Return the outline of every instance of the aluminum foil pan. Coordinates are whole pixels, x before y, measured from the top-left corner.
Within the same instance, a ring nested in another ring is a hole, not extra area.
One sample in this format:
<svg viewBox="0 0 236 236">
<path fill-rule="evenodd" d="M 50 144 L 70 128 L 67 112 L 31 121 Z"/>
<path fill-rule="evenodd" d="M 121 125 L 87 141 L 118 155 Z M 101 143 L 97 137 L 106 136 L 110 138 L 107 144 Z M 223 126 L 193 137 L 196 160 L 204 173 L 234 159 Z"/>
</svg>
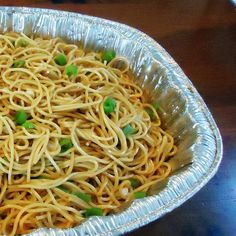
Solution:
<svg viewBox="0 0 236 236">
<path fill-rule="evenodd" d="M 145 34 L 129 26 L 103 19 L 79 14 L 53 10 L 29 8 L 5 7 L 0 7 L 0 31 L 5 32 L 11 30 L 18 32 L 23 32 L 28 35 L 34 34 L 49 37 L 54 37 L 58 36 L 70 42 L 79 43 L 84 47 L 96 50 L 107 48 L 113 48 L 118 54 L 129 58 L 131 69 L 136 76 L 138 82 L 149 96 L 150 100 L 158 101 L 163 124 L 170 133 L 175 137 L 179 150 L 175 158 L 179 161 L 180 166 L 192 160 L 192 164 L 172 175 L 168 180 L 164 188 L 154 191 L 154 195 L 146 198 L 134 201 L 130 207 L 123 211 L 113 215 L 101 217 L 92 217 L 79 226 L 68 230 L 48 229 L 39 229 L 30 234 L 31 236 L 48 235 L 119 235 L 137 228 L 159 218 L 177 207 L 186 201 L 201 189 L 216 173 L 222 157 L 222 140 L 218 129 L 206 105 L 190 81 L 177 64 L 161 46 Z"/>
</svg>

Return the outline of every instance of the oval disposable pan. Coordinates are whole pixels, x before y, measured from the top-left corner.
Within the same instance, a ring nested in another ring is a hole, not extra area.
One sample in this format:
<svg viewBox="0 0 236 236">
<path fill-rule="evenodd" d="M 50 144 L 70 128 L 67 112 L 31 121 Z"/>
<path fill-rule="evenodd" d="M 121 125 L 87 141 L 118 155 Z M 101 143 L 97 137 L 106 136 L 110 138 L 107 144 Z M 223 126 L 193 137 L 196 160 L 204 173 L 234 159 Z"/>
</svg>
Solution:
<svg viewBox="0 0 236 236">
<path fill-rule="evenodd" d="M 168 132 L 174 136 L 179 151 L 173 159 L 174 173 L 165 181 L 151 188 L 150 192 L 153 196 L 134 201 L 129 207 L 118 213 L 109 216 L 93 217 L 76 227 L 65 230 L 40 228 L 29 235 L 117 235 L 130 231 L 157 219 L 179 206 L 199 191 L 216 173 L 222 157 L 222 142 L 220 134 L 212 116 L 200 95 L 178 65 L 161 46 L 147 35 L 134 28 L 115 22 L 99 18 L 68 12 L 44 9 L 8 7 L 0 7 L 0 26 L 2 32 L 10 31 L 23 32 L 28 35 L 39 35 L 45 37 L 60 37 L 69 42 L 78 43 L 83 47 L 95 50 L 110 48 L 114 49 L 118 55 L 127 57 L 130 62 L 130 67 L 139 83 L 151 101 L 158 102 L 163 125 Z"/>
</svg>

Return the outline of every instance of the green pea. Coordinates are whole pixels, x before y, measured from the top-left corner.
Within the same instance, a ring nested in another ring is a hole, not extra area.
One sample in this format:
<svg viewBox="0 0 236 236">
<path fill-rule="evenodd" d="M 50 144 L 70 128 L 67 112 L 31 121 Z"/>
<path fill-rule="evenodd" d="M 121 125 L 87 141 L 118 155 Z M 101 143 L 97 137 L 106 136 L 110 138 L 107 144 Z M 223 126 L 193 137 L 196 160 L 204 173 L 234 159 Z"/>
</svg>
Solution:
<svg viewBox="0 0 236 236">
<path fill-rule="evenodd" d="M 130 178 L 129 180 L 131 185 L 133 189 L 137 188 L 139 185 L 139 181 L 138 180 L 134 178 Z"/>
<path fill-rule="evenodd" d="M 143 192 L 139 191 L 141 192 L 136 192 L 135 191 L 134 196 L 136 199 L 140 199 L 146 197 L 146 192 Z"/>
<path fill-rule="evenodd" d="M 71 139 L 67 138 L 64 138 L 60 140 L 59 143 L 61 147 L 61 153 L 65 152 L 71 148 L 73 147 L 73 143 L 72 143 Z"/>
<path fill-rule="evenodd" d="M 23 123 L 22 126 L 27 129 L 33 129 L 34 128 L 34 124 L 32 122 L 28 121 L 27 121 Z"/>
<path fill-rule="evenodd" d="M 20 110 L 16 112 L 15 119 L 16 124 L 21 125 L 25 123 L 27 119 L 27 115 L 25 111 L 24 110 Z"/>
<path fill-rule="evenodd" d="M 116 55 L 116 54 L 114 50 L 106 50 L 108 51 L 104 51 L 102 55 L 102 59 L 103 63 L 105 61 L 108 63 L 117 56 Z"/>
<path fill-rule="evenodd" d="M 104 112 L 107 114 L 109 114 L 115 111 L 116 105 L 116 100 L 113 98 L 108 97 L 104 102 L 103 104 Z"/>
<path fill-rule="evenodd" d="M 149 116 L 152 121 L 155 119 L 154 113 L 152 109 L 148 107 L 148 108 L 145 109 Z"/>
<path fill-rule="evenodd" d="M 147 108 L 146 110 L 149 115 L 151 119 L 151 120 L 155 120 L 156 116 L 155 118 L 154 112 L 151 108 Z M 152 106 L 155 110 L 159 110 L 160 108 L 160 107 L 159 103 L 156 102 L 152 104 Z"/>
<path fill-rule="evenodd" d="M 94 208 L 90 208 L 86 209 L 84 214 L 86 218 L 90 217 L 91 216 L 102 216 L 103 214 L 103 210 L 101 208 L 93 207 Z"/>
<path fill-rule="evenodd" d="M 73 75 L 74 76 L 76 76 L 78 73 L 78 67 L 74 65 L 70 65 L 66 67 L 65 71 L 66 73 L 69 77 Z"/>
<path fill-rule="evenodd" d="M 55 187 L 67 193 L 70 193 L 70 191 L 62 185 Z"/>
<path fill-rule="evenodd" d="M 129 124 L 127 125 L 123 128 L 122 129 L 125 136 L 128 137 L 133 134 L 134 134 L 136 130 Z"/>
<path fill-rule="evenodd" d="M 157 102 L 153 103 L 152 105 L 156 111 L 157 110 L 160 109 L 160 104 Z"/>
<path fill-rule="evenodd" d="M 90 201 L 91 203 L 91 195 L 81 192 L 77 192 L 72 194 L 76 196 L 85 202 L 89 203 Z"/>
<path fill-rule="evenodd" d="M 25 66 L 25 61 L 23 60 L 17 60 L 16 62 L 15 60 L 12 66 L 14 68 L 21 68 Z"/>
<path fill-rule="evenodd" d="M 62 66 L 66 65 L 67 61 L 66 56 L 63 54 L 58 54 L 54 59 L 55 63 L 61 66 Z"/>
<path fill-rule="evenodd" d="M 23 38 L 22 38 L 16 41 L 16 47 L 24 47 L 28 46 L 29 42 L 27 41 Z"/>
</svg>

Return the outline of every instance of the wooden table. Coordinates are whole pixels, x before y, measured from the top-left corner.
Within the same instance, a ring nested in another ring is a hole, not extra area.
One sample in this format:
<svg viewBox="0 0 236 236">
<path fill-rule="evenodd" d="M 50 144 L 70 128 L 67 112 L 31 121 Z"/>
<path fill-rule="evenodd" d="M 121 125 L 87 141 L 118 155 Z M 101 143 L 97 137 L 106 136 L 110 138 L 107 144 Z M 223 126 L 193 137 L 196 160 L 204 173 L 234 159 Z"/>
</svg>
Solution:
<svg viewBox="0 0 236 236">
<path fill-rule="evenodd" d="M 0 5 L 12 5 L 42 7 L 72 11 L 106 18 L 124 23 L 137 28 L 148 34 L 161 44 L 173 57 L 192 81 L 204 99 L 212 113 L 220 129 L 223 138 L 224 148 L 223 160 L 219 170 L 214 178 L 197 194 L 179 208 L 150 224 L 129 234 L 131 236 L 151 235 L 170 236 L 225 236 L 236 236 L 236 230 L 236 107 L 236 7 L 229 1 L 217 0 L 213 1 L 207 0 L 192 1 L 186 0 L 178 1 L 162 0 L 125 0 L 103 0 L 79 1 L 87 4 L 77 4 L 70 1 L 60 4 L 54 4 L 50 1 L 40 0 L 16 0 L 14 1 L 0 1 Z"/>
</svg>

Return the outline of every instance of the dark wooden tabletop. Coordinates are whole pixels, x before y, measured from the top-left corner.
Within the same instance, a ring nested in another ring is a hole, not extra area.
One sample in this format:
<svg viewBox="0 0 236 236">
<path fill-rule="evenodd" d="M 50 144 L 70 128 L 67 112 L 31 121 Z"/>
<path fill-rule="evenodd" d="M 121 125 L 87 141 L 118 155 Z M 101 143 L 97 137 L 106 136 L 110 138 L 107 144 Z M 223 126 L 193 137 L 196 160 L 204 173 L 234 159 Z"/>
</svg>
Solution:
<svg viewBox="0 0 236 236">
<path fill-rule="evenodd" d="M 192 198 L 177 209 L 152 223 L 127 235 L 133 236 L 149 235 L 172 236 L 236 236 L 236 230 L 236 3 L 225 0 L 200 0 L 196 1 L 184 0 L 179 1 L 173 0 L 101 0 L 88 0 L 66 1 L 60 0 L 57 4 L 52 1 L 40 0 L 26 0 L 0 1 L 0 5 L 8 5 L 29 6 L 67 10 L 105 18 L 121 22 L 139 29 L 155 39 L 170 53 L 191 80 L 201 94 L 213 115 L 221 131 L 224 147 L 223 161 L 216 175 L 205 187 Z"/>
</svg>

